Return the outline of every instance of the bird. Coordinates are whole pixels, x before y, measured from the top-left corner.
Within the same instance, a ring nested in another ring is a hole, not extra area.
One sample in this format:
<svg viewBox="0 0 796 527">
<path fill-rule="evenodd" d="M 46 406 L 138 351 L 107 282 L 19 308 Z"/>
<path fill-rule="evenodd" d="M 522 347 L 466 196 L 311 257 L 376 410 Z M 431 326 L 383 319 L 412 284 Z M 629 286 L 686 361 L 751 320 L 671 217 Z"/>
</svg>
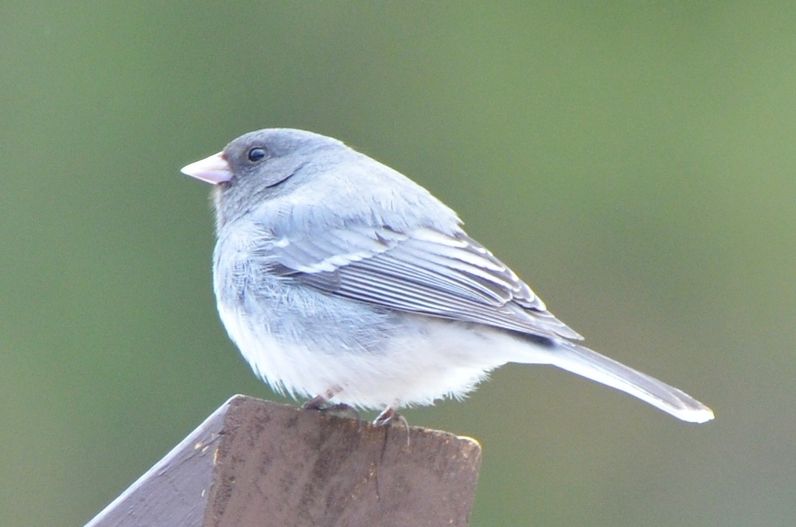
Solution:
<svg viewBox="0 0 796 527">
<path fill-rule="evenodd" d="M 256 375 L 276 392 L 307 400 L 306 407 L 320 409 L 337 404 L 356 409 L 381 411 L 374 424 L 390 424 L 401 408 L 429 405 L 446 398 L 463 399 L 496 368 L 508 363 L 551 365 L 626 393 L 686 422 L 703 423 L 714 418 L 712 410 L 683 391 L 583 346 L 583 337 L 551 313 L 543 302 L 517 274 L 465 231 L 458 215 L 430 192 L 397 171 L 331 137 L 291 128 L 267 128 L 240 135 L 220 152 L 181 168 L 184 174 L 211 184 L 216 238 L 213 254 L 213 285 L 219 316 L 228 334 Z"/>
</svg>

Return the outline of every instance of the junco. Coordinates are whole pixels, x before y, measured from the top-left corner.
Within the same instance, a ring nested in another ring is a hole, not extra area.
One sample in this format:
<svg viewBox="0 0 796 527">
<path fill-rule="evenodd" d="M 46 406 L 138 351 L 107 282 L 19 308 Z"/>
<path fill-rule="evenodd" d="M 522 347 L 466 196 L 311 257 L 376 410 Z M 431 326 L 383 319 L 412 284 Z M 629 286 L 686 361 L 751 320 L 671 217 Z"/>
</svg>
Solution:
<svg viewBox="0 0 796 527">
<path fill-rule="evenodd" d="M 509 362 L 552 365 L 628 393 L 684 421 L 703 422 L 713 419 L 712 410 L 682 391 L 576 343 L 583 338 L 549 312 L 540 298 L 508 267 L 466 234 L 455 212 L 402 174 L 330 137 L 294 129 L 261 129 L 236 138 L 221 152 L 183 168 L 182 173 L 213 184 L 217 239 L 213 259 L 214 287 L 220 318 L 254 372 L 277 391 L 311 399 L 311 407 L 335 401 L 360 408 L 383 410 L 376 423 L 390 422 L 399 407 L 432 404 L 436 399 L 465 396 L 495 368 Z"/>
</svg>

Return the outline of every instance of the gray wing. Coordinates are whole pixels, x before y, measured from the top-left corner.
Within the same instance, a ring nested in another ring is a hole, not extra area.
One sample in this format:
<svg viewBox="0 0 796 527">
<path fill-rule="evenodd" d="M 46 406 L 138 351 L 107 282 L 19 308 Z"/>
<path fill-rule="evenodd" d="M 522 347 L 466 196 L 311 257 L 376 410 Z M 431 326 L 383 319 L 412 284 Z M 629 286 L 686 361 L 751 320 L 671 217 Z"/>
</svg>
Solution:
<svg viewBox="0 0 796 527">
<path fill-rule="evenodd" d="M 553 338 L 582 339 L 580 335 L 553 316 L 533 291 L 506 266 L 482 246 L 462 232 L 447 234 L 428 228 L 419 228 L 407 233 L 399 232 L 386 227 L 349 226 L 330 230 L 317 237 L 270 238 L 258 248 L 256 257 L 269 273 L 299 282 L 342 297 L 405 312 L 475 323 Z"/>
</svg>

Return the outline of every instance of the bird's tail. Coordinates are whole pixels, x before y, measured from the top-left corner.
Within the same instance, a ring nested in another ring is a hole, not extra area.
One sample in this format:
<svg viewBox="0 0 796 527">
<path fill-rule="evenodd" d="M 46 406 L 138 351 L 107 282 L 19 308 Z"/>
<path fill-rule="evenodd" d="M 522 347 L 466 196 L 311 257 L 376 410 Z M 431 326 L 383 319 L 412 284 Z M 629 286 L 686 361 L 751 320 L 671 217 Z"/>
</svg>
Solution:
<svg viewBox="0 0 796 527">
<path fill-rule="evenodd" d="M 713 419 L 714 415 L 711 409 L 682 391 L 652 377 L 633 369 L 583 346 L 567 341 L 560 341 L 548 350 L 548 363 L 560 368 L 622 391 L 640 399 L 684 421 L 702 423 Z"/>
</svg>

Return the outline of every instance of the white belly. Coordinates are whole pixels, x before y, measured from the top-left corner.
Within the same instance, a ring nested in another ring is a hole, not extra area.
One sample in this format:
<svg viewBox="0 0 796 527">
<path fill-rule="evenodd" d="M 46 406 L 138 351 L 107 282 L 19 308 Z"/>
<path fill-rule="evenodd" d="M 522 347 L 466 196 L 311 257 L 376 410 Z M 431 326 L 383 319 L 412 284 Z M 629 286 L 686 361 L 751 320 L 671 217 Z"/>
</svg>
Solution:
<svg viewBox="0 0 796 527">
<path fill-rule="evenodd" d="M 385 341 L 379 352 L 370 352 L 360 349 L 325 349 L 297 339 L 277 338 L 268 332 L 264 324 L 253 324 L 233 310 L 219 305 L 221 317 L 231 337 L 256 374 L 277 391 L 295 396 L 309 398 L 326 393 L 330 389 L 341 389 L 333 400 L 361 408 L 382 409 L 388 406 L 426 405 L 445 397 L 461 398 L 472 390 L 493 369 L 507 362 L 520 346 L 524 355 L 528 354 L 528 345 L 505 333 L 490 330 L 470 331 L 463 326 L 417 316 L 408 316 L 405 330 L 398 336 Z"/>
</svg>

